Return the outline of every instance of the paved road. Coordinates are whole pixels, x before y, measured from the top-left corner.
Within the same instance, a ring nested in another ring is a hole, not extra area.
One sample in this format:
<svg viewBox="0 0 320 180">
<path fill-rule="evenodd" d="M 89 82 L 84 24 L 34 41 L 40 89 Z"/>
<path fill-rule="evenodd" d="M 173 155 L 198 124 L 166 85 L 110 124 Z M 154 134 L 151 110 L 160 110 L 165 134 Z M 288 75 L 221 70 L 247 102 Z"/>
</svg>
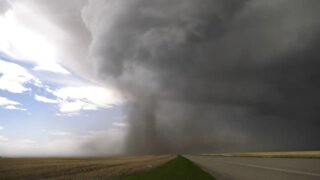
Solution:
<svg viewBox="0 0 320 180">
<path fill-rule="evenodd" d="M 185 155 L 185 157 L 202 167 L 203 169 L 219 179 L 224 180 L 289 180 L 320 180 L 320 159 L 316 159 L 276 158 L 256 158 L 234 157 L 226 157 L 204 156 Z"/>
</svg>

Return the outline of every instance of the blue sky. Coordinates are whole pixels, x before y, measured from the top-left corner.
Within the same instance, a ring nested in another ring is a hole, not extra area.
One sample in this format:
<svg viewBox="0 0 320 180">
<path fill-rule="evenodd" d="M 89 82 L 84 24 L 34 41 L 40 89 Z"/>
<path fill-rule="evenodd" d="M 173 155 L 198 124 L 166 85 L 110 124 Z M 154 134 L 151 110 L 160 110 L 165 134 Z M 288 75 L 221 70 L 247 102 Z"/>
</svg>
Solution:
<svg viewBox="0 0 320 180">
<path fill-rule="evenodd" d="M 70 73 L 64 74 L 46 71 L 40 72 L 34 70 L 32 64 L 18 63 L 22 60 L 16 60 L 12 58 L 1 57 L 0 62 L 0 127 L 0 153 L 9 156 L 50 155 L 82 155 L 86 153 L 81 148 L 82 141 L 81 136 L 85 136 L 96 132 L 105 133 L 109 131 L 116 131 L 122 136 L 117 138 L 122 138 L 127 125 L 120 100 L 113 97 L 109 97 L 109 90 L 74 76 Z M 45 148 L 39 148 L 39 146 L 46 147 L 50 141 L 62 141 L 58 146 L 64 146 L 63 142 L 67 139 L 67 146 L 70 141 L 78 145 L 79 149 L 73 152 L 67 150 L 47 153 Z M 55 79 L 55 82 L 45 81 L 50 78 Z M 59 79 L 63 79 L 63 82 L 59 83 Z M 98 97 L 94 97 L 98 91 Z M 70 85 L 66 82 L 70 81 Z M 68 140 L 71 136 L 72 140 Z"/>
<path fill-rule="evenodd" d="M 122 148 L 127 126 L 121 96 L 114 90 L 98 83 L 85 79 L 61 65 L 67 58 L 56 54 L 57 44 L 50 42 L 47 37 L 40 34 L 30 26 L 24 25 L 17 17 L 23 7 L 19 6 L 13 6 L 14 8 L 0 15 L 0 156 L 50 156 L 104 155 L 120 153 Z M 100 140 L 99 147 L 88 150 L 86 143 Z"/>
</svg>

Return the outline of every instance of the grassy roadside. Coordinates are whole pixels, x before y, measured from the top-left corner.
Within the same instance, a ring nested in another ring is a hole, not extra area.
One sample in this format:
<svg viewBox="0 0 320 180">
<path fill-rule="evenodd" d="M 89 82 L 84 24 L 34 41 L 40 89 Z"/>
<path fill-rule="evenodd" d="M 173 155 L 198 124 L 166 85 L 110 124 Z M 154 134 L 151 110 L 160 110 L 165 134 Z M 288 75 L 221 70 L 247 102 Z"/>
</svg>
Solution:
<svg viewBox="0 0 320 180">
<path fill-rule="evenodd" d="M 150 171 L 135 175 L 124 178 L 124 180 L 151 180 L 149 179 L 156 180 L 172 180 L 170 179 L 179 180 L 192 180 L 196 179 L 203 180 L 212 180 L 216 179 L 209 174 L 205 172 L 200 168 L 185 158 L 179 155 L 178 157 L 157 168 Z"/>
</svg>

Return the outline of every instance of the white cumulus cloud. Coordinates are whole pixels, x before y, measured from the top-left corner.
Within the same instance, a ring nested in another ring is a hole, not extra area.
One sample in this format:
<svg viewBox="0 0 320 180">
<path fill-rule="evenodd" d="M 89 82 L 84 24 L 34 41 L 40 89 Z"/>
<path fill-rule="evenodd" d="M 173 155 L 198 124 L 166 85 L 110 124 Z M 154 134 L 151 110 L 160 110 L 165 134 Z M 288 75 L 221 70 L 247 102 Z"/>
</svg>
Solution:
<svg viewBox="0 0 320 180">
<path fill-rule="evenodd" d="M 4 61 L 0 59 L 0 89 L 8 91 L 12 93 L 23 93 L 27 91 L 30 91 L 31 89 L 25 86 L 29 83 L 31 83 L 35 85 L 41 85 L 41 84 L 40 80 L 35 77 L 27 70 L 23 67 L 17 64 L 5 61 Z"/>
<path fill-rule="evenodd" d="M 43 96 L 37 95 L 34 96 L 37 101 L 50 104 L 55 104 L 59 102 L 57 100 L 48 98 Z"/>
<path fill-rule="evenodd" d="M 9 98 L 3 97 L 0 96 L 0 106 L 6 109 L 17 110 L 19 110 L 26 111 L 27 109 L 19 107 L 20 106 L 22 105 L 18 102 L 11 100 L 7 99 Z"/>
<path fill-rule="evenodd" d="M 10 100 L 4 97 L 1 97 L 0 95 L 0 106 L 4 106 L 13 105 L 13 106 L 20 105 L 20 103 L 15 101 Z"/>
<path fill-rule="evenodd" d="M 48 98 L 44 96 L 38 95 L 33 96 L 37 101 L 49 104 L 55 104 L 58 106 L 60 113 L 55 114 L 58 116 L 69 115 L 77 115 L 80 111 L 87 110 L 95 110 L 109 108 L 115 106 L 113 105 L 118 105 L 122 102 L 119 94 L 109 89 L 102 87 L 90 85 L 82 85 L 84 86 L 69 87 L 65 87 L 54 90 L 50 89 L 49 93 L 50 93 L 56 97 L 55 99 Z"/>
<path fill-rule="evenodd" d="M 27 109 L 26 108 L 22 108 L 11 105 L 9 105 L 4 107 L 6 108 L 4 109 L 15 110 L 27 111 Z"/>
<path fill-rule="evenodd" d="M 103 108 L 109 108 L 113 106 L 113 105 L 117 105 L 121 103 L 121 99 L 119 95 L 115 92 L 109 89 L 97 86 L 81 86 L 79 87 L 69 87 L 61 88 L 52 92 L 58 99 L 58 104 L 60 112 L 65 113 L 72 113 L 77 112 L 83 110 L 95 110 Z"/>
</svg>

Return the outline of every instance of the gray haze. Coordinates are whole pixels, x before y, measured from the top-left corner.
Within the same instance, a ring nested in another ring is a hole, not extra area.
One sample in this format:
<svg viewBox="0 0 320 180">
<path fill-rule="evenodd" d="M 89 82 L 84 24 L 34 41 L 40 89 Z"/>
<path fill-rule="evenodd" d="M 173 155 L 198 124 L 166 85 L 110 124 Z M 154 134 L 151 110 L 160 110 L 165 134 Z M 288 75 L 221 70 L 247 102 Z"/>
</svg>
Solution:
<svg viewBox="0 0 320 180">
<path fill-rule="evenodd" d="M 277 150 L 311 150 L 320 148 L 320 82 L 320 0 L 102 0 L 76 1 L 46 1 L 38 5 L 49 18 L 64 28 L 73 39 L 63 46 L 70 59 L 63 62 L 73 72 L 92 80 L 117 87 L 123 94 L 126 100 L 127 119 L 130 125 L 126 141 L 126 152 L 134 154 L 152 153 L 191 152 Z"/>
</svg>

